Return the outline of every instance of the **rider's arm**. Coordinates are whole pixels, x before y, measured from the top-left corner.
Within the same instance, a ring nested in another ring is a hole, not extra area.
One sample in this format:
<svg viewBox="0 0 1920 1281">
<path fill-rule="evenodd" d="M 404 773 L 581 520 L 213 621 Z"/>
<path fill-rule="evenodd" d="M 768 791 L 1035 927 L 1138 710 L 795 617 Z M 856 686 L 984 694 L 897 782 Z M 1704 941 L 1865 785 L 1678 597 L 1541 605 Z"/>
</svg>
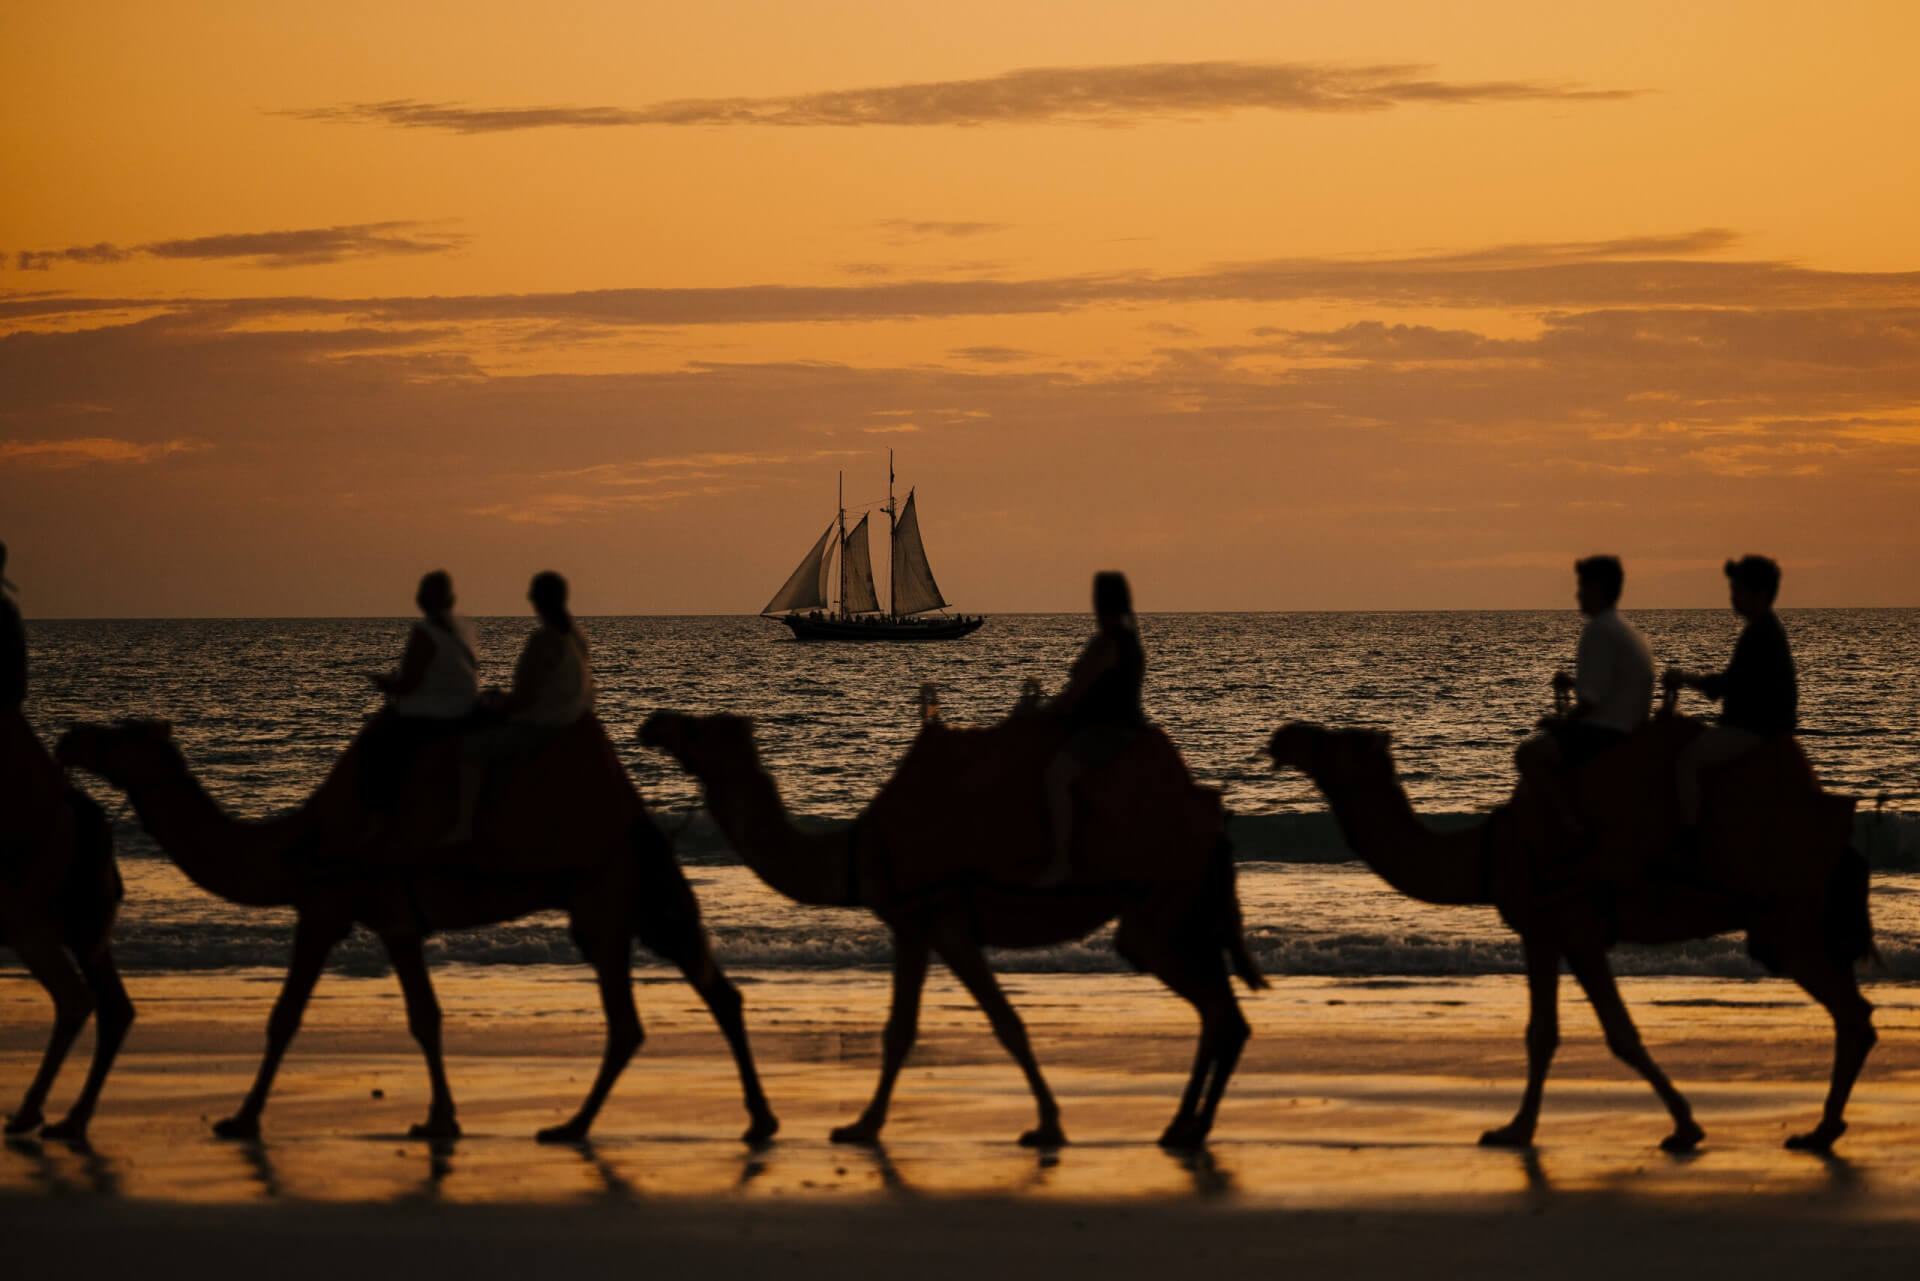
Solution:
<svg viewBox="0 0 1920 1281">
<path fill-rule="evenodd" d="M 1571 715 L 1576 719 L 1589 715 L 1608 698 L 1617 677 L 1617 666 L 1613 649 L 1606 643 L 1606 639 L 1591 628 L 1582 635 L 1576 654 L 1576 670 L 1573 688 L 1576 700 Z"/>
<path fill-rule="evenodd" d="M 557 647 L 561 640 L 558 634 L 544 629 L 530 637 L 516 665 L 511 690 L 498 709 L 502 715 L 510 715 L 535 702 L 560 658 Z"/>
<path fill-rule="evenodd" d="M 1116 666 L 1118 657 L 1114 643 L 1105 635 L 1097 635 L 1089 643 L 1071 669 L 1068 684 L 1052 704 L 1055 710 L 1064 712 L 1076 704 L 1102 675 Z"/>
<path fill-rule="evenodd" d="M 403 696 L 418 688 L 424 679 L 435 650 L 434 643 L 422 627 L 416 625 L 412 630 L 397 673 L 373 676 L 374 683 L 385 693 L 392 696 Z"/>
</svg>

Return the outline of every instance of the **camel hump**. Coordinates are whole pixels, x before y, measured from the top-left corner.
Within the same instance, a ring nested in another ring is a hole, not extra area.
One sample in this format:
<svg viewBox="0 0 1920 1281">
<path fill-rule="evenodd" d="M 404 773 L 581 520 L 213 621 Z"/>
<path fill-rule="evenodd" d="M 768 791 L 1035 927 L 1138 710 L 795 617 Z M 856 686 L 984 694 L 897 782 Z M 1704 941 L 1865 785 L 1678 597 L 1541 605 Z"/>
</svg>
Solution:
<svg viewBox="0 0 1920 1281">
<path fill-rule="evenodd" d="M 1755 893 L 1774 897 L 1821 893 L 1836 862 L 1851 852 L 1854 798 L 1823 792 L 1809 760 L 1796 740 L 1788 735 L 1767 740 L 1753 751 L 1703 772 L 1702 851 L 1711 876 Z"/>
<path fill-rule="evenodd" d="M 364 793 L 355 785 L 353 762 L 343 760 L 329 799 L 348 810 L 349 831 L 374 827 L 379 836 L 366 845 L 364 858 L 395 866 L 478 862 L 497 869 L 559 871 L 590 868 L 629 851 L 632 826 L 643 805 L 602 723 L 590 714 L 565 727 L 545 728 L 484 761 L 486 776 L 476 820 L 474 846 L 444 847 L 442 842 L 455 823 L 463 762 L 469 763 L 471 738 L 500 729 L 480 723 L 461 733 L 440 735 L 420 744 L 406 770 L 391 812 L 375 819 L 359 802 Z"/>
<path fill-rule="evenodd" d="M 1069 731 L 1053 716 L 1015 716 L 991 726 L 976 728 L 927 727 L 865 813 L 863 829 L 874 833 L 888 850 L 895 893 L 913 894 L 971 879 L 1009 886 L 1029 884 L 1052 857 L 1044 775 L 1049 761 L 1067 745 Z M 1156 726 L 1133 730 L 1120 750 L 1080 780 L 1075 791 L 1079 807 L 1071 884 L 1203 879 L 1210 853 L 1225 826 L 1220 793 L 1196 784 L 1171 740 Z"/>
</svg>

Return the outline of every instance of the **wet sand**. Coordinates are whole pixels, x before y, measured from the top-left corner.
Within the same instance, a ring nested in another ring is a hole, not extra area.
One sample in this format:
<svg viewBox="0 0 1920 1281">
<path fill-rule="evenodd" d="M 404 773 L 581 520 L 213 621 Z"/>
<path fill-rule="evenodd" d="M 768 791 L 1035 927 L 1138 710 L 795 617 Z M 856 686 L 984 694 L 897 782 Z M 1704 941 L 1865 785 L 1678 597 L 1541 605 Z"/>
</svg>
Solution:
<svg viewBox="0 0 1920 1281">
<path fill-rule="evenodd" d="M 826 1130 L 856 1114 L 872 1083 L 886 979 L 872 973 L 743 975 L 761 1068 L 784 1127 L 775 1144 L 749 1151 L 731 1063 L 686 988 L 653 974 L 638 989 L 651 1038 L 616 1090 L 588 1147 L 540 1147 L 530 1134 L 569 1115 L 595 1068 L 597 1030 L 590 984 L 553 966 L 551 973 L 453 972 L 439 976 L 464 1137 L 442 1146 L 405 1137 L 426 1108 L 425 1074 L 405 1035 L 391 980 L 328 978 L 283 1072 L 259 1143 L 218 1142 L 207 1130 L 245 1091 L 273 985 L 269 974 L 135 976 L 143 1018 L 106 1094 L 89 1151 L 29 1140 L 0 1149 L 0 1246 L 9 1262 L 101 1275 L 112 1268 L 330 1275 L 345 1267 L 505 1276 L 557 1267 L 699 1270 L 711 1275 L 888 1273 L 1046 1275 L 1090 1266 L 1134 1276 L 1231 1266 L 1322 1266 L 1350 1273 L 1552 1270 L 1571 1276 L 1723 1270 L 1908 1271 L 1920 1231 L 1920 1012 L 1896 985 L 1874 989 L 1883 1037 L 1856 1097 L 1838 1159 L 1783 1152 L 1781 1140 L 1817 1117 L 1830 1046 L 1824 1017 L 1783 983 L 1660 980 L 1626 984 L 1649 1045 L 1691 1098 L 1709 1139 L 1693 1157 L 1661 1155 L 1664 1116 L 1648 1090 L 1607 1057 L 1592 1018 L 1566 985 L 1563 1045 L 1533 1154 L 1478 1149 L 1477 1133 L 1507 1119 L 1521 1083 L 1522 983 L 1513 977 L 1408 982 L 1285 979 L 1245 1004 L 1257 1032 L 1204 1155 L 1173 1157 L 1151 1142 L 1172 1110 L 1192 1047 L 1190 1020 L 1143 979 L 1027 975 L 1011 983 L 1063 1107 L 1070 1147 L 1039 1155 L 1011 1142 L 1032 1117 L 1022 1081 L 951 981 L 931 985 L 924 1038 L 902 1080 L 883 1151 L 832 1146 Z M 44 1032 L 34 992 L 0 979 L 0 1088 L 16 1096 Z M 80 1079 L 76 1060 L 53 1098 L 63 1106 Z"/>
</svg>

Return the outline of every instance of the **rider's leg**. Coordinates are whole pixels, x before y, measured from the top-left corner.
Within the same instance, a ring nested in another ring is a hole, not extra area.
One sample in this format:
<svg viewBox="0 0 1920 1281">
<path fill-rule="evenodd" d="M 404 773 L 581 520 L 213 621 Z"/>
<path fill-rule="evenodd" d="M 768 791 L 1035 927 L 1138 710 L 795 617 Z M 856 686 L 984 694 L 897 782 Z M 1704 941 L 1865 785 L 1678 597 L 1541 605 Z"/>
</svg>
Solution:
<svg viewBox="0 0 1920 1281">
<path fill-rule="evenodd" d="M 1083 772 L 1081 764 L 1070 750 L 1063 749 L 1050 760 L 1046 768 L 1044 778 L 1053 848 L 1051 860 L 1036 879 L 1038 885 L 1054 885 L 1066 880 L 1071 870 L 1071 854 L 1073 830 L 1073 787 Z"/>
</svg>

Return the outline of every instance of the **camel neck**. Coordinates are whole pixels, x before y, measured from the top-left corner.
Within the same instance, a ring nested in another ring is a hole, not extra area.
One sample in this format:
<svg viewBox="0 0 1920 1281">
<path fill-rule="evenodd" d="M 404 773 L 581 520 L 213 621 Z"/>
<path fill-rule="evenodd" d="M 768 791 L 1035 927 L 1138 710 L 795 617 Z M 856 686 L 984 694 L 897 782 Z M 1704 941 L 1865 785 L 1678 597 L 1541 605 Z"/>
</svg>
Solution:
<svg viewBox="0 0 1920 1281">
<path fill-rule="evenodd" d="M 769 887 L 799 903 L 816 906 L 846 906 L 849 890 L 849 841 L 847 832 L 808 832 L 796 827 L 787 813 L 773 779 L 757 767 L 751 767 L 704 779 L 708 806 L 732 847 Z"/>
<path fill-rule="evenodd" d="M 296 901 L 298 879 L 287 852 L 300 831 L 299 812 L 263 821 L 240 821 L 222 810 L 177 757 L 128 784 L 128 795 L 143 826 L 192 882 L 218 897 L 247 906 L 285 906 Z"/>
<path fill-rule="evenodd" d="M 1489 902 L 1484 873 L 1484 822 L 1452 832 L 1436 832 L 1419 819 L 1397 780 L 1339 780 L 1315 777 L 1334 812 L 1348 846 L 1394 888 L 1424 902 L 1455 905 Z"/>
</svg>

